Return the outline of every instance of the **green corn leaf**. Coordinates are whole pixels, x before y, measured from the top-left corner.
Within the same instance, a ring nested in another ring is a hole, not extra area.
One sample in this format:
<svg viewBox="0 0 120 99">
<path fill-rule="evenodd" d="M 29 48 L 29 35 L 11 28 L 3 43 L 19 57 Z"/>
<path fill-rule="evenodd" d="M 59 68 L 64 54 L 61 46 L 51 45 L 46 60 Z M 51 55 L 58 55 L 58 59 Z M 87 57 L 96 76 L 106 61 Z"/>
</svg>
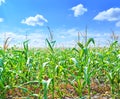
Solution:
<svg viewBox="0 0 120 99">
<path fill-rule="evenodd" d="M 3 89 L 4 89 L 5 86 L 4 85 L 1 79 L 0 81 L 0 88 Z"/>
<path fill-rule="evenodd" d="M 29 40 L 27 40 L 23 42 L 24 50 L 27 51 L 28 51 L 28 44 Z"/>
<path fill-rule="evenodd" d="M 44 62 L 42 65 L 43 68 L 47 66 L 49 62 Z"/>
<path fill-rule="evenodd" d="M 71 58 L 71 59 L 75 65 L 75 66 L 79 68 L 79 66 L 78 62 L 75 58 Z"/>
<path fill-rule="evenodd" d="M 3 61 L 4 60 L 0 58 L 0 67 L 3 67 L 4 66 Z"/>
<path fill-rule="evenodd" d="M 81 43 L 79 42 L 77 43 L 80 48 L 83 49 L 84 47 L 85 46 Z"/>
<path fill-rule="evenodd" d="M 86 44 L 85 45 L 87 48 L 88 46 L 91 42 L 94 44 L 95 44 L 95 42 L 93 38 L 89 38 Z"/>
<path fill-rule="evenodd" d="M 53 46 L 54 48 L 56 41 L 51 41 L 52 48 Z"/>
<path fill-rule="evenodd" d="M 47 99 L 48 99 L 47 92 L 48 94 L 48 88 L 51 81 L 51 79 L 47 79 L 49 80 L 42 80 L 42 82 L 44 89 L 43 88 L 44 92 L 44 97 L 42 98 Z"/>
<path fill-rule="evenodd" d="M 71 49 L 79 53 L 79 52 L 80 51 L 75 48 Z"/>
<path fill-rule="evenodd" d="M 90 83 L 90 75 L 92 74 L 89 73 L 89 69 L 90 68 L 86 67 L 84 69 L 84 78 L 87 85 L 91 84 Z"/>
<path fill-rule="evenodd" d="M 53 52 L 54 52 L 53 48 L 51 44 L 47 38 L 46 40 L 48 45 L 52 53 Z"/>
<path fill-rule="evenodd" d="M 46 85 L 47 90 L 51 81 L 51 79 L 47 79 L 49 80 L 42 80 L 42 83 L 45 87 Z"/>
<path fill-rule="evenodd" d="M 22 89 L 24 93 L 28 92 L 29 90 L 26 88 L 20 86 L 16 86 L 16 88 L 18 88 Z"/>
<path fill-rule="evenodd" d="M 2 73 L 3 71 L 3 68 L 2 67 L 0 67 L 0 76 L 1 76 Z M 2 78 L 0 77 L 0 78 Z"/>
</svg>

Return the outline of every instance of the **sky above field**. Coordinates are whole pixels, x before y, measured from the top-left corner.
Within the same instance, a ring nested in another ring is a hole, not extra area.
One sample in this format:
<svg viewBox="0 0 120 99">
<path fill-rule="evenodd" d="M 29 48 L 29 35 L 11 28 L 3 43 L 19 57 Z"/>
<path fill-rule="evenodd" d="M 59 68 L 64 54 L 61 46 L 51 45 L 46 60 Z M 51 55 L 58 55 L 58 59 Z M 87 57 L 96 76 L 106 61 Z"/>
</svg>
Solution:
<svg viewBox="0 0 120 99">
<path fill-rule="evenodd" d="M 118 36 L 120 36 L 120 4 L 119 0 L 0 0 L 0 44 L 2 45 L 4 41 L 5 38 L 10 37 L 10 44 L 13 45 L 21 45 L 21 43 L 27 39 L 31 40 L 29 42 L 30 46 L 37 47 L 46 46 L 45 39 L 50 37 L 49 35 L 49 31 L 47 27 L 49 27 L 53 35 L 54 40 L 56 40 L 57 47 L 58 46 L 74 46 L 74 44 L 76 44 L 78 36 L 78 31 L 80 34 L 80 38 L 81 42 L 83 42 L 84 32 L 85 34 L 85 29 L 87 26 L 88 37 L 91 38 L 91 37 L 95 39 L 97 45 L 98 44 L 107 44 L 107 43 L 110 39 L 111 34 L 114 30 L 114 33 Z"/>
</svg>

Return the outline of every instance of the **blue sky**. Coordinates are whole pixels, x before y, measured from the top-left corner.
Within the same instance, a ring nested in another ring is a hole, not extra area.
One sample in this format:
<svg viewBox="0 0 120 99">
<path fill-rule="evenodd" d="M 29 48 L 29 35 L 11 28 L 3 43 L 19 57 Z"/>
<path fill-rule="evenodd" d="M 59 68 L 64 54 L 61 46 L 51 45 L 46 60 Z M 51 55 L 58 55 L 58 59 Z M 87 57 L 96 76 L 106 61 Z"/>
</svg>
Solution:
<svg viewBox="0 0 120 99">
<path fill-rule="evenodd" d="M 2 45 L 5 38 L 10 37 L 11 39 L 10 44 L 13 45 L 15 44 L 18 45 L 25 41 L 26 37 L 25 35 L 27 34 L 27 37 L 30 41 L 30 46 L 38 47 L 45 46 L 45 39 L 50 37 L 49 36 L 49 32 L 47 28 L 47 26 L 49 26 L 53 34 L 54 38 L 57 42 L 57 46 L 74 46 L 77 40 L 77 33 L 80 32 L 81 38 L 82 38 L 83 37 L 85 30 L 86 25 L 88 28 L 88 37 L 93 37 L 96 41 L 97 44 L 102 44 L 106 42 L 110 39 L 111 31 L 112 29 L 116 34 L 116 35 L 120 36 L 120 4 L 119 0 L 67 0 L 0 0 L 0 44 Z M 83 42 L 82 39 L 80 40 Z"/>
</svg>

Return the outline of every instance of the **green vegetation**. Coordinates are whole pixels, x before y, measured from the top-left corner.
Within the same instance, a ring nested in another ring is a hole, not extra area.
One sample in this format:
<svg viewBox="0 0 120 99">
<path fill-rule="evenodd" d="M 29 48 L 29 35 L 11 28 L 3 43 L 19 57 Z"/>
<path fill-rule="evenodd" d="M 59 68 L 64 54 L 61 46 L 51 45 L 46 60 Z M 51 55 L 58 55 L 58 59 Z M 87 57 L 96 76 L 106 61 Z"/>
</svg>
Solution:
<svg viewBox="0 0 120 99">
<path fill-rule="evenodd" d="M 90 98 L 94 95 L 98 93 L 99 93 L 103 95 L 110 95 L 113 99 L 120 96 L 120 47 L 117 41 L 113 42 L 109 47 L 103 48 L 96 48 L 94 47 L 95 43 L 93 39 L 89 39 L 84 46 L 82 43 L 78 42 L 78 47 L 74 48 L 54 48 L 55 42 L 51 41 L 51 42 L 47 39 L 46 38 L 47 45 L 48 43 L 48 48 L 40 49 L 29 49 L 28 45 L 29 41 L 25 41 L 23 44 L 24 48 L 23 49 L 15 48 L 17 47 L 9 48 L 5 47 L 4 49 L 0 48 L 0 99 L 3 99 L 13 97 L 22 97 L 20 98 L 25 97 L 25 99 L 54 99 L 59 98 L 61 99 L 65 97 L 82 98 L 80 99 Z M 89 47 L 90 42 L 92 45 L 93 43 L 93 48 Z"/>
</svg>

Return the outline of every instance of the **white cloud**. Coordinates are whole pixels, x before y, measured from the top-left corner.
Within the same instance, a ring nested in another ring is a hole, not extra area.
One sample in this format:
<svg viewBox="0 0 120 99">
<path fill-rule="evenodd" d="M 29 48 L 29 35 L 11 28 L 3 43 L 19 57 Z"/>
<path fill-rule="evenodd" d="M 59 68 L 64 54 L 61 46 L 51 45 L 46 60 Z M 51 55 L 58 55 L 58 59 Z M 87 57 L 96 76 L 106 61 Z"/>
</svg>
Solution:
<svg viewBox="0 0 120 99">
<path fill-rule="evenodd" d="M 65 28 L 63 29 L 59 28 L 61 29 L 56 29 L 55 33 L 53 38 L 54 38 L 55 41 L 56 39 L 56 47 L 75 47 L 77 44 L 78 37 L 77 33 L 80 32 L 80 38 L 80 42 L 84 43 L 84 38 L 82 34 L 81 36 L 81 33 L 84 33 L 84 31 L 79 31 L 79 30 L 75 28 L 65 29 Z M 47 43 L 45 41 L 46 38 L 48 38 L 48 32 L 47 34 L 44 30 L 42 33 L 40 29 L 39 31 L 33 30 L 34 31 L 28 34 L 27 35 L 27 39 L 31 40 L 29 42 L 29 46 L 32 47 L 47 47 Z M 3 44 L 4 39 L 8 37 L 10 37 L 10 46 L 11 46 L 15 45 L 19 47 L 23 47 L 23 43 L 26 39 L 26 34 L 20 34 L 20 32 L 16 34 L 17 33 L 11 32 L 7 32 L 5 33 L 0 33 L 0 46 L 4 45 Z M 95 31 L 89 31 L 88 34 L 88 38 L 94 38 L 96 45 L 96 46 L 100 45 L 101 46 L 107 45 L 108 41 L 108 40 L 112 40 L 110 38 L 111 33 L 106 33 Z M 119 31 L 115 32 L 116 33 L 116 35 L 120 36 Z M 57 35 L 56 33 L 57 31 Z M 44 32 L 46 33 L 43 33 Z M 119 40 L 120 42 L 120 39 Z"/>
<path fill-rule="evenodd" d="M 64 30 L 63 29 L 63 33 L 70 36 L 77 36 L 78 30 L 74 28 L 70 28 L 72 29 Z"/>
<path fill-rule="evenodd" d="M 32 26 L 37 26 L 35 25 L 43 26 L 45 22 L 48 22 L 47 18 L 46 20 L 42 15 L 37 14 L 37 15 L 33 17 L 31 16 L 21 21 L 21 23 L 26 24 Z"/>
<path fill-rule="evenodd" d="M 5 0 L 0 0 L 0 5 L 2 5 L 2 3 L 5 3 Z"/>
<path fill-rule="evenodd" d="M 32 33 L 28 35 L 28 39 L 30 39 L 30 46 L 33 47 L 45 47 L 45 39 L 48 37 L 44 34 L 34 33 Z"/>
<path fill-rule="evenodd" d="M 74 12 L 74 16 L 77 17 L 84 14 L 86 11 L 87 13 L 87 8 L 83 8 L 85 7 L 81 4 L 78 4 L 78 5 L 71 8 L 71 10 L 75 11 Z"/>
<path fill-rule="evenodd" d="M 120 22 L 119 20 L 116 24 L 117 27 L 120 27 Z"/>
<path fill-rule="evenodd" d="M 56 30 L 57 34 L 58 32 L 57 36 L 59 34 L 61 38 L 66 38 L 70 36 L 74 37 L 78 35 L 76 34 L 80 31 L 79 30 L 75 28 L 65 29 L 60 29 L 62 28 Z"/>
<path fill-rule="evenodd" d="M 100 21 L 104 20 L 111 21 L 116 21 L 120 20 L 120 8 L 111 8 L 105 11 L 99 12 L 98 15 L 97 14 L 94 18 L 94 20 L 99 20 Z"/>
<path fill-rule="evenodd" d="M 63 47 L 73 47 L 77 45 L 78 37 L 78 31 L 80 34 L 80 42 L 84 43 L 85 42 L 84 35 L 85 31 L 83 30 L 78 30 L 77 28 L 63 29 L 59 28 L 61 29 L 56 30 L 57 34 L 55 36 L 57 37 L 55 38 L 57 41 L 57 45 Z M 109 40 L 111 40 L 110 36 L 111 34 L 112 33 L 107 33 L 96 31 L 88 31 L 88 33 L 87 37 L 90 38 L 94 38 L 96 46 L 106 46 Z M 117 34 L 117 32 L 114 32 L 118 35 L 120 35 L 119 32 L 119 30 Z M 119 40 L 120 42 L 120 39 Z"/>
<path fill-rule="evenodd" d="M 61 35 L 60 38 L 64 39 L 67 38 L 63 35 Z"/>
<path fill-rule="evenodd" d="M 3 22 L 5 20 L 2 18 L 0 18 L 0 22 Z"/>
<path fill-rule="evenodd" d="M 71 40 L 67 41 L 62 41 L 56 44 L 58 45 L 55 47 L 61 47 L 66 48 L 71 47 L 75 47 L 76 43 L 75 40 Z"/>
<path fill-rule="evenodd" d="M 22 34 L 17 34 L 13 32 L 7 32 L 5 33 L 0 33 L 0 44 L 2 47 L 5 38 L 10 37 L 10 41 L 9 39 L 10 43 L 10 46 L 14 46 L 15 45 L 19 47 L 22 47 L 23 46 L 23 42 L 26 41 L 26 35 Z M 45 47 L 45 39 L 48 37 L 44 34 L 36 33 L 31 33 L 27 35 L 27 39 L 29 40 L 29 46 L 32 47 Z"/>
</svg>

